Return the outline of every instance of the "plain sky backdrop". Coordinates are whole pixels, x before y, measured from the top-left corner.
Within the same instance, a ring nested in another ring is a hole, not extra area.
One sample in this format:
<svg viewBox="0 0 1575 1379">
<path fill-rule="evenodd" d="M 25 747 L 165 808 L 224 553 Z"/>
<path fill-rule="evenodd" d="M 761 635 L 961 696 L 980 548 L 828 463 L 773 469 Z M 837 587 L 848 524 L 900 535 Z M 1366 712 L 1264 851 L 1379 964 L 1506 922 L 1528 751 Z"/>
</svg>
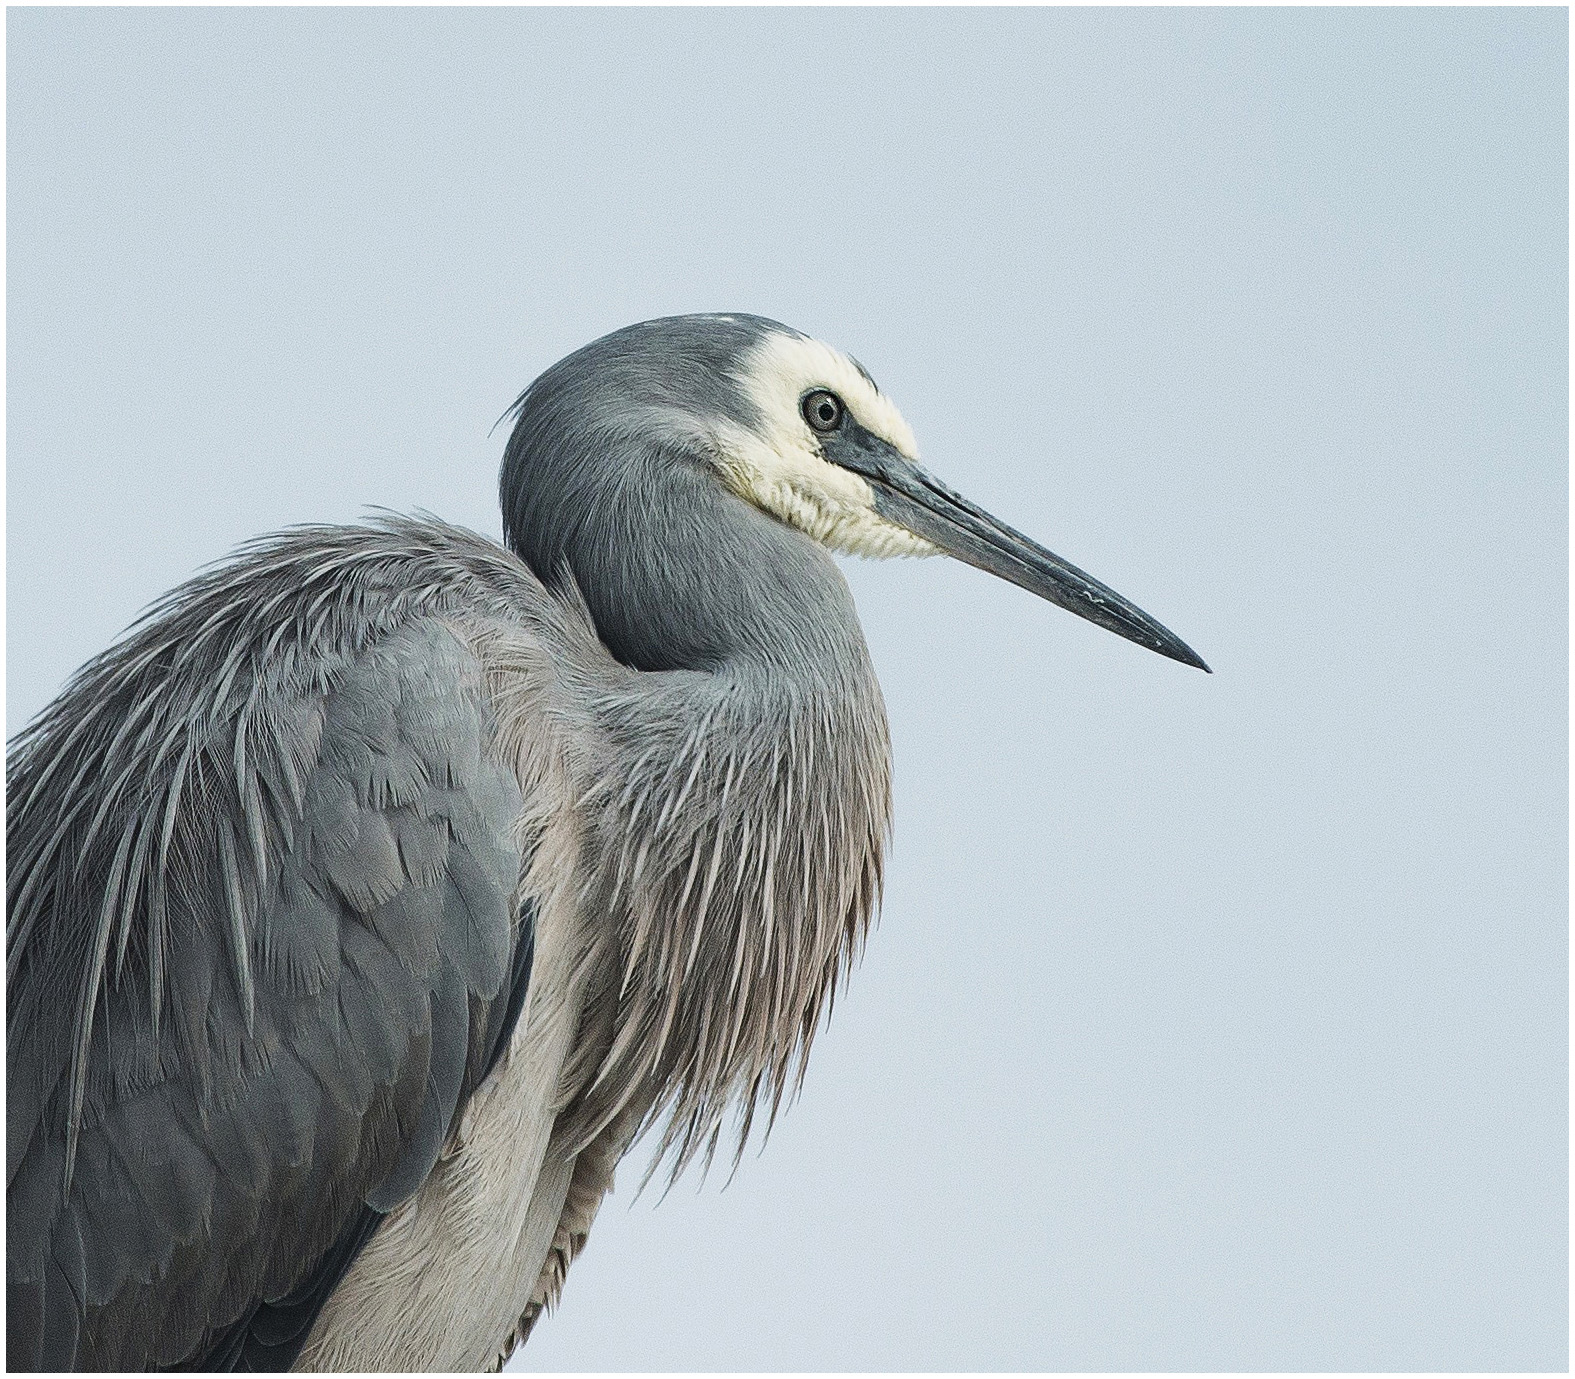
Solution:
<svg viewBox="0 0 1575 1379">
<path fill-rule="evenodd" d="M 661 1204 L 629 1161 L 563 1297 L 516 1364 L 535 1369 L 1565 1369 L 1567 1358 L 1567 19 L 1563 10 L 11 10 L 8 14 L 8 724 L 13 732 L 153 597 L 254 532 L 420 506 L 495 535 L 496 418 L 539 369 L 611 327 L 668 312 L 735 308 L 774 316 L 855 352 L 906 412 L 931 468 L 1167 622 L 1215 666 L 1212 678 L 1161 659 L 970 569 L 946 561 L 847 565 L 887 696 L 895 745 L 896 833 L 883 921 L 812 1062 L 803 1098 L 728 1188 L 685 1177 Z"/>
</svg>

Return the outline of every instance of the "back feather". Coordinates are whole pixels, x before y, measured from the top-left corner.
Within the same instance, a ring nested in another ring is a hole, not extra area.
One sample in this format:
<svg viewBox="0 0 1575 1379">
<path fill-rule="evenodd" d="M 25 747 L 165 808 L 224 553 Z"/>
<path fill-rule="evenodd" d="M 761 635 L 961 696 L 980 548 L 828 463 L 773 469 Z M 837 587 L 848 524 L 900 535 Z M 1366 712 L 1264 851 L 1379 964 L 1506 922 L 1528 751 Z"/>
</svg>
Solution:
<svg viewBox="0 0 1575 1379">
<path fill-rule="evenodd" d="M 516 779 L 494 759 L 494 724 L 477 661 L 453 630 L 455 619 L 504 618 L 553 601 L 523 566 L 483 538 L 431 521 L 390 517 L 366 528 L 307 528 L 259 543 L 163 599 L 122 642 L 89 664 L 13 743 L 8 758 L 8 1358 L 13 1368 L 123 1368 L 191 1361 L 210 1337 L 207 1362 L 258 1358 L 298 1333 L 376 1223 L 424 1180 L 468 1092 L 494 1063 L 518 1017 L 530 966 L 531 918 L 514 914 L 522 860 L 512 829 L 522 807 Z M 236 1335 L 267 1304 L 265 1323 Z"/>
</svg>

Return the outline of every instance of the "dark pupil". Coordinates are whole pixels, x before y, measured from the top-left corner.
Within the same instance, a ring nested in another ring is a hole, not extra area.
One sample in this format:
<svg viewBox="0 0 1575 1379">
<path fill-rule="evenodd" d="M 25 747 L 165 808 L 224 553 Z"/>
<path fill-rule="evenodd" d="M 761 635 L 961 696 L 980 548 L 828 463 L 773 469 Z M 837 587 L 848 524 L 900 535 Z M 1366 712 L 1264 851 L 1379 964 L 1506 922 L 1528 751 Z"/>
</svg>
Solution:
<svg viewBox="0 0 1575 1379">
<path fill-rule="evenodd" d="M 817 404 L 816 408 L 818 419 L 824 424 L 830 424 L 835 418 L 836 413 L 835 406 L 829 398 L 823 398 Z"/>
</svg>

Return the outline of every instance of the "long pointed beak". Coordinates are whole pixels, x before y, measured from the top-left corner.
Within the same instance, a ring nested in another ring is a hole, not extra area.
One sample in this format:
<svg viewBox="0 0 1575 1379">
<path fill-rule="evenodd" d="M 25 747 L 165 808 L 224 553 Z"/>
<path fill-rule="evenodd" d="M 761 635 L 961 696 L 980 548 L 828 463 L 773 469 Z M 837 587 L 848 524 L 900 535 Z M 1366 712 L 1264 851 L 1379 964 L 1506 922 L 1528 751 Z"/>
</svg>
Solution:
<svg viewBox="0 0 1575 1379">
<path fill-rule="evenodd" d="M 924 538 L 944 552 L 1017 585 L 1127 639 L 1167 657 L 1208 672 L 1207 664 L 1170 630 L 1111 589 L 986 512 L 911 461 L 890 459 L 870 465 L 867 452 L 858 470 L 870 481 L 880 515 Z"/>
</svg>

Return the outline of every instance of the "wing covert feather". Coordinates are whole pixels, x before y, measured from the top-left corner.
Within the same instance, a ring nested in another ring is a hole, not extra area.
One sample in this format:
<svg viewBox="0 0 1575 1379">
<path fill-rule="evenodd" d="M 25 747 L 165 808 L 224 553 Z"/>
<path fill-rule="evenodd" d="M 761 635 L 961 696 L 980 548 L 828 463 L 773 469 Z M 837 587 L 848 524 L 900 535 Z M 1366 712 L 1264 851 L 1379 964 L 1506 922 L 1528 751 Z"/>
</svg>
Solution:
<svg viewBox="0 0 1575 1379">
<path fill-rule="evenodd" d="M 187 1362 L 256 1365 L 293 1356 L 318 1309 L 385 1212 L 422 1184 L 475 1081 L 490 1070 L 518 1017 L 529 973 L 533 917 L 513 912 L 522 863 L 514 827 L 522 806 L 516 779 L 488 753 L 494 727 L 475 657 L 386 561 L 353 567 L 314 557 L 302 535 L 252 557 L 293 558 L 295 586 L 273 600 L 239 598 L 245 561 L 197 582 L 81 676 L 18 744 L 8 764 L 11 874 L 8 987 L 8 1358 L 12 1368 L 131 1368 Z M 316 581 L 350 570 L 363 576 L 346 609 L 324 608 Z M 193 652 L 207 637 L 224 656 Z"/>
</svg>

